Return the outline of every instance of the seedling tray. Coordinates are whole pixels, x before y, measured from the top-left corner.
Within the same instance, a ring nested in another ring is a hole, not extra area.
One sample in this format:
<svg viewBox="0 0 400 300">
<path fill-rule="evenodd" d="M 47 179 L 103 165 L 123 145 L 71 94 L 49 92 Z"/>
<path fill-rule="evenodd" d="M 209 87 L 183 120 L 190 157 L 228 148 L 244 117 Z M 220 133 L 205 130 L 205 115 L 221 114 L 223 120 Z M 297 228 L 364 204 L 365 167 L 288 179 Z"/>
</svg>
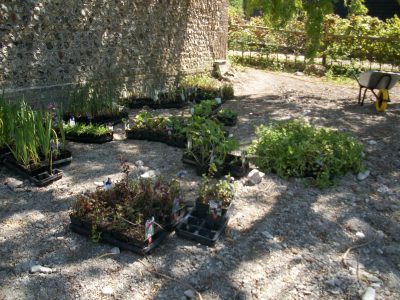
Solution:
<svg viewBox="0 0 400 300">
<path fill-rule="evenodd" d="M 49 166 L 42 166 L 32 171 L 19 164 L 14 160 L 8 157 L 4 161 L 4 165 L 10 170 L 15 172 L 23 177 L 28 179 L 37 186 L 42 187 L 46 186 L 62 178 L 63 172 L 58 169 L 54 169 L 51 175 L 49 171 Z"/>
<path fill-rule="evenodd" d="M 228 222 L 228 218 L 224 216 L 218 217 L 217 221 L 212 219 L 211 215 L 207 215 L 207 218 L 202 217 L 202 214 L 197 214 L 195 210 L 185 216 L 181 222 L 180 221 L 175 230 L 178 236 L 209 246 L 214 246 L 219 239 L 223 233 L 225 229 Z"/>
<path fill-rule="evenodd" d="M 233 118 L 227 118 L 217 117 L 217 120 L 223 124 L 225 126 L 235 126 L 237 123 L 237 117 Z"/>
<path fill-rule="evenodd" d="M 66 135 L 66 139 L 70 141 L 81 143 L 89 143 L 100 144 L 109 142 L 113 140 L 113 133 L 108 133 L 110 134 L 100 136 L 86 135 L 78 135 L 80 136 L 74 135 Z"/>
<path fill-rule="evenodd" d="M 146 130 L 138 130 L 134 129 L 132 130 L 126 130 L 126 136 L 128 139 L 145 140 L 165 143 L 167 145 L 181 148 L 185 148 L 186 146 L 186 138 L 182 138 L 176 137 L 172 135 L 170 137 L 167 133 L 154 134 Z"/>
<path fill-rule="evenodd" d="M 229 154 L 226 157 L 225 163 L 222 168 L 217 171 L 212 177 L 219 178 L 227 174 L 229 174 L 235 178 L 241 178 L 247 175 L 250 169 L 249 164 L 247 160 L 242 165 L 241 157 Z M 196 174 L 200 176 L 208 172 L 208 166 L 202 166 L 198 164 L 196 160 L 185 154 L 182 157 L 182 162 L 191 166 L 195 168 Z"/>
<path fill-rule="evenodd" d="M 31 177 L 29 177 L 30 181 L 34 183 L 35 185 L 39 187 L 43 187 L 47 186 L 56 181 L 62 178 L 63 173 L 61 170 L 57 169 L 53 169 L 53 174 L 51 174 L 47 171 Z"/>
<path fill-rule="evenodd" d="M 169 236 L 169 232 L 163 229 L 159 228 L 155 230 L 155 233 L 152 238 L 152 243 L 150 244 L 146 241 L 142 241 L 128 237 L 127 236 L 117 232 L 97 229 L 101 232 L 100 238 L 99 242 L 107 243 L 118 247 L 123 250 L 126 250 L 143 255 L 147 254 L 151 252 L 157 247 Z M 72 216 L 70 216 L 71 221 L 70 228 L 72 231 L 87 237 L 91 238 L 91 224 L 85 220 Z"/>
<path fill-rule="evenodd" d="M 114 125 L 119 123 L 121 122 L 123 118 L 128 118 L 128 112 L 121 112 L 120 114 L 112 116 L 102 116 L 91 118 L 89 119 L 88 117 L 84 116 L 79 117 L 75 117 L 75 120 L 77 123 L 90 124 L 90 123 L 99 125 L 102 124 L 110 124 Z M 66 115 L 63 117 L 64 121 L 68 122 L 71 116 L 70 115 Z"/>
</svg>

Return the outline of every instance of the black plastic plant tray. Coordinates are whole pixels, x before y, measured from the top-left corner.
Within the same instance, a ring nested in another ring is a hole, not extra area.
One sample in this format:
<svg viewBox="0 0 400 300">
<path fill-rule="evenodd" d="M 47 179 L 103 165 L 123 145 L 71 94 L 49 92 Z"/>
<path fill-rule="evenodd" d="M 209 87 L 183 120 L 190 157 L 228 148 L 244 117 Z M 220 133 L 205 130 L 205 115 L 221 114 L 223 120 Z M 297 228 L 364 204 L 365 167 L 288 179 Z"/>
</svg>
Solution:
<svg viewBox="0 0 400 300">
<path fill-rule="evenodd" d="M 223 233 L 225 229 L 228 222 L 228 218 L 222 216 L 216 221 L 212 221 L 211 216 L 207 216 L 207 218 L 201 218 L 196 215 L 196 210 L 195 210 L 187 215 L 177 226 L 175 230 L 178 236 L 209 246 L 214 246 L 219 239 Z"/>
<path fill-rule="evenodd" d="M 235 126 L 237 123 L 237 117 L 233 118 L 227 118 L 217 117 L 217 120 L 223 124 L 225 126 Z"/>
<path fill-rule="evenodd" d="M 51 174 L 48 172 L 47 171 L 31 177 L 29 178 L 31 182 L 33 182 L 36 186 L 40 187 L 44 187 L 49 185 L 54 182 L 62 178 L 63 173 L 61 170 L 57 169 L 53 169 L 53 174 Z"/>
<path fill-rule="evenodd" d="M 126 250 L 143 255 L 147 254 L 151 252 L 157 247 L 171 234 L 167 231 L 162 229 L 157 229 L 153 235 L 151 244 L 145 241 L 141 241 L 131 238 L 129 238 L 124 235 L 109 231 L 104 230 L 100 230 L 101 233 L 99 242 L 107 243 L 118 247 L 123 250 Z M 91 238 L 91 228 L 89 223 L 81 220 L 78 218 L 70 216 L 71 220 L 70 229 L 74 232 L 87 237 Z"/>
<path fill-rule="evenodd" d="M 37 186 L 42 187 L 46 186 L 62 178 L 63 172 L 58 169 L 54 169 L 51 175 L 49 171 L 49 166 L 40 167 L 36 169 L 32 172 L 28 169 L 8 157 L 4 161 L 4 165 L 10 170 L 15 172 L 23 177 L 28 179 Z"/>
<path fill-rule="evenodd" d="M 18 163 L 12 155 L 8 155 L 3 161 L 4 165 L 9 169 L 18 173 L 26 177 L 29 176 L 34 176 L 44 172 L 49 171 L 50 168 L 48 164 L 41 163 L 40 162 L 38 166 L 32 167 L 26 167 L 22 164 Z"/>
<path fill-rule="evenodd" d="M 241 178 L 245 176 L 249 173 L 250 169 L 250 166 L 249 161 L 246 157 L 244 162 L 243 164 L 241 156 L 237 156 L 232 154 L 228 154 L 225 161 L 225 168 L 224 173 L 228 174 L 228 173 L 235 178 Z"/>
<path fill-rule="evenodd" d="M 151 133 L 146 130 L 126 130 L 126 136 L 128 139 L 145 140 L 151 141 L 160 142 L 167 144 L 167 145 L 181 148 L 185 148 L 186 146 L 186 138 L 181 138 L 173 136 L 174 135 L 170 136 L 167 134 L 160 135 L 160 134 L 156 135 Z"/>
<path fill-rule="evenodd" d="M 64 149 L 66 150 L 60 150 L 59 154 L 54 160 L 52 164 L 53 164 L 53 167 L 58 167 L 67 165 L 71 163 L 72 161 L 72 155 L 71 151 Z"/>
<path fill-rule="evenodd" d="M 87 125 L 91 123 L 94 124 L 100 125 L 105 124 L 110 124 L 114 125 L 119 123 L 122 122 L 123 117 L 124 118 L 128 118 L 128 112 L 121 112 L 117 115 L 111 116 L 100 116 L 92 118 L 89 119 L 87 116 L 75 117 L 75 121 L 78 123 L 82 123 Z M 71 116 L 70 115 L 66 115 L 63 117 L 64 121 L 68 122 Z"/>
<path fill-rule="evenodd" d="M 66 135 L 66 139 L 70 141 L 81 143 L 89 143 L 100 144 L 109 142 L 113 140 L 113 135 L 112 133 L 108 133 L 110 134 L 100 136 L 86 135 L 82 135 L 78 136 L 74 135 Z"/>
</svg>

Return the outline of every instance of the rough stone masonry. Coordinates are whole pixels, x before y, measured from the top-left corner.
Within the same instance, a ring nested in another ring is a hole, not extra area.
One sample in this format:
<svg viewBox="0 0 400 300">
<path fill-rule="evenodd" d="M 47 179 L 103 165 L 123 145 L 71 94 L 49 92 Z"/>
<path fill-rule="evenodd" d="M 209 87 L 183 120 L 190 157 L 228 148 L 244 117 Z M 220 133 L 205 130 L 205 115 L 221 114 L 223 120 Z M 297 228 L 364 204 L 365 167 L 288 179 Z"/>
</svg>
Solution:
<svg viewBox="0 0 400 300">
<path fill-rule="evenodd" d="M 128 90 L 145 85 L 159 89 L 178 81 L 183 75 L 211 70 L 214 59 L 225 59 L 226 53 L 228 24 L 227 17 L 228 0 L 53 0 L 2 0 L 0 6 L 0 87 L 9 95 L 20 97 L 51 100 L 56 100 L 64 95 L 66 90 L 80 81 L 117 79 Z"/>
</svg>

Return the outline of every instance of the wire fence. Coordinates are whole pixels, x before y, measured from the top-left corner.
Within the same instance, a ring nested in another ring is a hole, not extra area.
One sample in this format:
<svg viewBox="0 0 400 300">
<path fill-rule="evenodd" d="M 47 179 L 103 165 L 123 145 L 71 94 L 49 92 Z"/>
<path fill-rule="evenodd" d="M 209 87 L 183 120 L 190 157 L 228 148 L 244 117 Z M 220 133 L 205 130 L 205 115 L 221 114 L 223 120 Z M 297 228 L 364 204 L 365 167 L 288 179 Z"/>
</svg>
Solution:
<svg viewBox="0 0 400 300">
<path fill-rule="evenodd" d="M 389 37 L 358 36 L 350 35 L 340 35 L 323 32 L 320 47 L 314 62 L 336 70 L 338 73 L 345 72 L 351 69 L 358 71 L 376 69 L 396 72 L 400 71 L 400 37 L 393 36 Z M 307 62 L 305 55 L 306 49 L 306 40 L 304 31 L 278 30 L 266 27 L 246 25 L 237 25 L 229 27 L 229 53 L 241 59 L 253 64 L 260 63 L 270 65 L 283 64 L 299 69 L 304 68 Z"/>
</svg>

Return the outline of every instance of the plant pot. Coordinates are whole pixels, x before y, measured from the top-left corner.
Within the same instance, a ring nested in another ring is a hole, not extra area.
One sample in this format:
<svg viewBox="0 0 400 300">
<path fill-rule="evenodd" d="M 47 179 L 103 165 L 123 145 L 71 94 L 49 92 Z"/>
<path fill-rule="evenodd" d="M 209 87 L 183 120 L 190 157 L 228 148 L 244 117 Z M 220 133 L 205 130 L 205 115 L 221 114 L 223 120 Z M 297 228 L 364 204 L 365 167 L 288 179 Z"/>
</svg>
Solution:
<svg viewBox="0 0 400 300">
<path fill-rule="evenodd" d="M 152 237 L 152 242 L 150 245 L 147 241 L 143 241 L 129 237 L 117 231 L 111 231 L 100 229 L 96 229 L 101 233 L 99 241 L 113 245 L 118 247 L 123 250 L 127 250 L 136 253 L 144 255 L 149 253 L 162 243 L 163 240 L 168 237 L 169 233 L 165 230 L 159 228 L 155 230 L 155 233 Z M 70 216 L 71 221 L 70 228 L 74 232 L 79 234 L 90 238 L 92 234 L 90 222 L 78 217 L 74 216 Z"/>
<path fill-rule="evenodd" d="M 34 176 L 44 172 L 49 172 L 50 168 L 48 164 L 41 162 L 36 165 L 31 164 L 27 166 L 25 166 L 21 164 L 17 161 L 15 159 L 10 153 L 3 161 L 4 165 L 9 169 L 18 173 L 24 176 L 25 177 Z"/>
<path fill-rule="evenodd" d="M 40 187 L 44 187 L 49 185 L 54 182 L 62 178 L 63 173 L 61 170 L 57 169 L 53 169 L 52 174 L 51 174 L 47 171 L 36 175 L 29 178 L 31 182 L 33 182 L 36 186 Z"/>
<path fill-rule="evenodd" d="M 183 154 L 183 156 L 181 160 L 182 162 L 192 166 L 193 167 L 194 167 L 198 176 L 203 176 L 201 175 L 206 174 L 213 178 L 221 178 L 223 175 L 224 177 L 224 167 L 222 166 L 219 167 L 216 172 L 212 174 L 208 174 L 209 169 L 209 165 L 204 165 L 198 164 L 196 160 L 195 160 L 190 156 L 186 154 Z"/>
<path fill-rule="evenodd" d="M 53 158 L 53 164 L 52 162 L 53 167 L 58 167 L 67 165 L 71 163 L 72 161 L 72 155 L 71 151 L 65 149 L 61 149 L 63 150 L 60 150 L 57 156 Z"/>
<path fill-rule="evenodd" d="M 235 126 L 237 123 L 237 116 L 232 118 L 220 117 L 216 116 L 217 120 L 225 126 Z"/>
<path fill-rule="evenodd" d="M 224 173 L 227 174 L 229 173 L 232 176 L 237 179 L 245 176 L 249 173 L 250 169 L 249 162 L 247 158 L 246 157 L 244 162 L 243 164 L 241 156 L 237 156 L 232 154 L 228 154 L 226 157 L 224 167 L 225 165 Z"/>
<path fill-rule="evenodd" d="M 178 236 L 187 239 L 209 246 L 214 246 L 219 239 L 223 233 L 226 226 L 228 222 L 228 219 L 224 217 L 219 218 L 218 222 L 211 223 L 207 223 L 207 219 L 203 218 L 199 218 L 191 212 L 182 219 L 178 224 L 175 230 Z"/>
<path fill-rule="evenodd" d="M 63 172 L 58 169 L 53 169 L 51 173 L 49 165 L 44 164 L 40 164 L 36 167 L 26 167 L 18 163 L 12 156 L 8 156 L 4 161 L 4 165 L 10 170 L 15 172 L 23 177 L 28 179 L 37 186 L 42 187 L 46 186 L 62 178 Z"/>
<path fill-rule="evenodd" d="M 80 135 L 66 135 L 66 139 L 70 141 L 81 143 L 89 143 L 100 144 L 112 141 L 113 139 L 113 133 L 109 132 L 111 133 L 109 133 L 105 135 L 97 136 L 84 134 Z"/>
</svg>

